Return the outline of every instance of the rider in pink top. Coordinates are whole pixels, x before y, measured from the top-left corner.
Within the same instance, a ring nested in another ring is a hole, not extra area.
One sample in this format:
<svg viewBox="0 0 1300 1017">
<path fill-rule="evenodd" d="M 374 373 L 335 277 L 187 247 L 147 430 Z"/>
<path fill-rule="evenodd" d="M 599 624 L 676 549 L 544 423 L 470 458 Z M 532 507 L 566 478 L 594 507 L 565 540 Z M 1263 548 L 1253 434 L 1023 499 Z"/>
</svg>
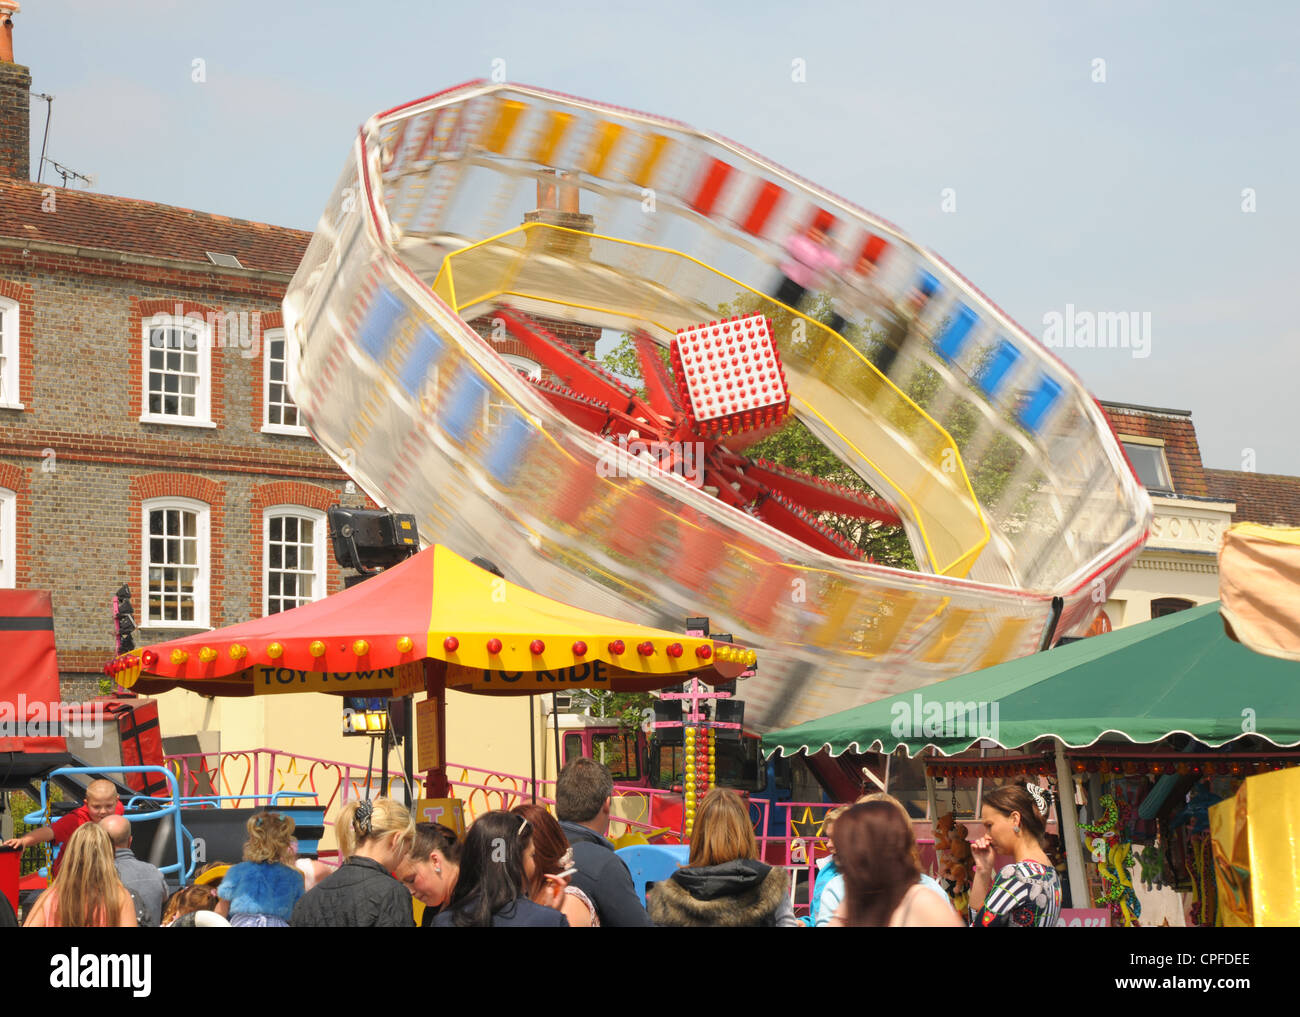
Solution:
<svg viewBox="0 0 1300 1017">
<path fill-rule="evenodd" d="M 842 271 L 841 262 L 832 250 L 827 232 L 834 220 L 828 212 L 820 212 L 804 233 L 792 236 L 784 245 L 788 257 L 781 263 L 782 281 L 773 297 L 795 310 L 808 290 L 820 287 L 828 274 Z"/>
</svg>

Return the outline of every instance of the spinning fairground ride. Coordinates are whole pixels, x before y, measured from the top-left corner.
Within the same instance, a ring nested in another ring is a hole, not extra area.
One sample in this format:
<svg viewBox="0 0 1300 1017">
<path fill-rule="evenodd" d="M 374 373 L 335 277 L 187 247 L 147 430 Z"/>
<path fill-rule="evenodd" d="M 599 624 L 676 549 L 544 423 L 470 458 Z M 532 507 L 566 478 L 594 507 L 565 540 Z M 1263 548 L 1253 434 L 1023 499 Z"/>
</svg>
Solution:
<svg viewBox="0 0 1300 1017">
<path fill-rule="evenodd" d="M 1152 511 L 1098 405 L 1069 371 L 949 266 L 890 225 L 726 140 L 671 121 L 518 85 L 472 82 L 377 115 L 363 126 L 284 302 L 294 398 L 314 436 L 380 505 L 417 515 L 421 537 L 499 562 L 512 580 L 553 598 L 668 630 L 697 615 L 761 651 L 763 670 L 743 683 L 748 725 L 761 730 L 814 718 L 1026 654 L 1087 627 L 1144 542 Z M 804 427 L 860 484 L 833 484 L 750 453 L 756 443 L 785 426 Z M 603 331 L 630 337 L 642 379 L 631 385 L 562 339 Z M 835 522 L 905 533 L 916 571 L 877 564 Z"/>
</svg>

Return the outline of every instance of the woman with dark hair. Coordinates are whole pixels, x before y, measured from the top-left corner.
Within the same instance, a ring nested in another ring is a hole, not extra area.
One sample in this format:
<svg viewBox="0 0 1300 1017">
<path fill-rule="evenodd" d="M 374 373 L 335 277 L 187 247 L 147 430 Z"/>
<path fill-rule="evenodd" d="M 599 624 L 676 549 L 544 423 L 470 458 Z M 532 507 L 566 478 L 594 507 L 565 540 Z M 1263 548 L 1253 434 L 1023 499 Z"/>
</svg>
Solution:
<svg viewBox="0 0 1300 1017">
<path fill-rule="evenodd" d="M 531 825 L 524 817 L 496 809 L 480 816 L 469 830 L 461 855 L 460 873 L 450 907 L 443 910 L 434 921 L 434 927 L 503 927 L 507 926 L 568 927 L 568 921 L 559 911 L 535 903 L 527 897 L 524 855 L 532 836 Z"/>
<path fill-rule="evenodd" d="M 1061 883 L 1057 872 L 1044 849 L 1046 837 L 1045 820 L 1048 813 L 1047 793 L 1036 784 L 1005 784 L 982 795 L 982 818 L 988 833 L 971 844 L 975 868 L 970 894 L 972 924 L 977 926 L 1050 927 L 1057 925 L 1061 906 Z M 1005 866 L 993 877 L 992 872 L 996 853 L 1012 856 L 1013 863 Z"/>
<path fill-rule="evenodd" d="M 413 896 L 425 906 L 421 921 L 423 927 L 431 926 L 438 913 L 451 901 L 459 876 L 462 845 L 451 830 L 439 823 L 417 823 L 409 856 L 399 866 L 396 877 L 404 883 Z"/>
<path fill-rule="evenodd" d="M 542 806 L 530 803 L 514 807 L 512 814 L 521 816 L 529 822 L 532 833 L 525 851 L 524 864 L 529 896 L 535 903 L 555 907 L 565 915 L 571 927 L 599 927 L 599 922 L 594 905 L 586 894 L 575 886 L 565 884 L 563 874 L 573 867 L 573 852 L 557 820 Z M 555 903 L 555 888 L 562 885 L 563 896 Z"/>
<path fill-rule="evenodd" d="M 715 787 L 705 796 L 697 812 L 687 865 L 653 886 L 647 896 L 648 913 L 655 925 L 689 927 L 802 926 L 793 913 L 786 871 L 757 861 L 757 845 L 746 802 L 733 791 Z"/>
<path fill-rule="evenodd" d="M 855 805 L 836 820 L 834 831 L 837 860 L 844 874 L 845 896 L 831 924 L 837 926 L 895 927 L 961 927 L 961 921 L 948 903 L 921 882 L 912 829 L 905 812 L 895 802 L 879 800 Z"/>
</svg>

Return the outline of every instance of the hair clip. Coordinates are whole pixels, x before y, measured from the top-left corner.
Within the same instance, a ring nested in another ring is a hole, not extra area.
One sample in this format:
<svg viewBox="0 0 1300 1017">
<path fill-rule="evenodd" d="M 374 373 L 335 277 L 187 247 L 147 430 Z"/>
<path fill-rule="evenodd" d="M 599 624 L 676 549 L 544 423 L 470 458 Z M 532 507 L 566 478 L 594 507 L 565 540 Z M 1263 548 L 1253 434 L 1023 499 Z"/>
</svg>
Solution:
<svg viewBox="0 0 1300 1017">
<path fill-rule="evenodd" d="M 529 822 L 526 817 L 520 816 L 521 824 L 517 831 L 517 836 L 522 836 L 529 825 Z"/>
<path fill-rule="evenodd" d="M 1047 801 L 1042 789 L 1035 783 L 1027 783 L 1025 788 L 1027 792 L 1033 800 L 1036 808 L 1041 814 L 1045 816 L 1048 810 Z"/>
<path fill-rule="evenodd" d="M 373 804 L 368 798 L 359 803 L 355 813 L 353 822 L 359 832 L 364 836 L 368 836 L 371 832 L 373 812 Z"/>
</svg>

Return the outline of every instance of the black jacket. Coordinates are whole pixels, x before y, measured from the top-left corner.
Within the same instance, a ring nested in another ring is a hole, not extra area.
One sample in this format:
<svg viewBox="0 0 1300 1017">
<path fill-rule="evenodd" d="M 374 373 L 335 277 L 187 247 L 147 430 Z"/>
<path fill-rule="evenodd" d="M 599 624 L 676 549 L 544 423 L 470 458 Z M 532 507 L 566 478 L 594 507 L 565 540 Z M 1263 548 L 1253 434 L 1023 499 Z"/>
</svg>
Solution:
<svg viewBox="0 0 1300 1017">
<path fill-rule="evenodd" d="M 525 897 L 520 897 L 493 914 L 491 922 L 491 927 L 570 927 L 567 918 L 559 911 L 537 904 Z M 433 920 L 433 927 L 454 927 L 453 909 L 446 909 Z"/>
<path fill-rule="evenodd" d="M 789 882 L 784 869 L 770 867 L 758 861 L 742 859 L 715 866 L 678 869 L 671 878 L 655 884 L 648 894 L 649 913 L 655 924 L 666 926 L 699 926 L 720 927 L 775 926 L 787 910 Z"/>
<path fill-rule="evenodd" d="M 573 850 L 574 864 L 578 870 L 571 883 L 585 893 L 595 905 L 602 927 L 644 927 L 652 925 L 635 891 L 630 873 L 625 863 L 615 854 L 613 846 L 608 840 L 586 827 L 570 822 L 560 822 L 561 826 Z"/>
<path fill-rule="evenodd" d="M 293 909 L 290 925 L 294 927 L 415 927 L 410 892 L 377 862 L 370 859 L 353 856 L 337 871 L 324 879 L 298 900 Z"/>
</svg>

